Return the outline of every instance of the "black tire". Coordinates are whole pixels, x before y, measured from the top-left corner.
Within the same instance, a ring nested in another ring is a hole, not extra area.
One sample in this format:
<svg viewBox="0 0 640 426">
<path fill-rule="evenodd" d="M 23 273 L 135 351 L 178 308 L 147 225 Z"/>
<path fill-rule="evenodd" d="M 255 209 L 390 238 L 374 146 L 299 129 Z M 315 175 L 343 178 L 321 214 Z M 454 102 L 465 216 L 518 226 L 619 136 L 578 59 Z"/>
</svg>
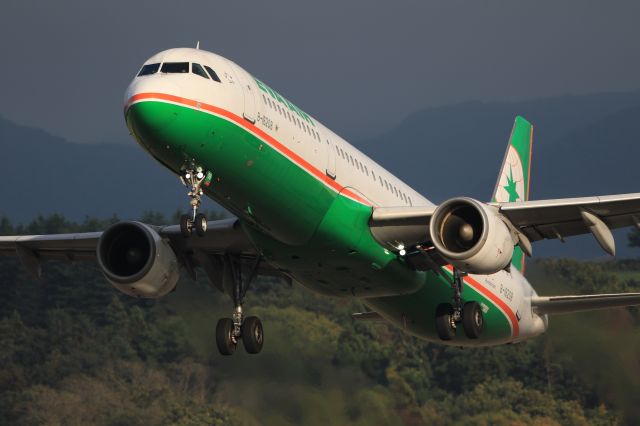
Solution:
<svg viewBox="0 0 640 426">
<path fill-rule="evenodd" d="M 482 310 L 480 304 L 474 301 L 464 303 L 462 315 L 464 331 L 465 335 L 470 339 L 477 339 L 482 332 L 484 323 Z"/>
<path fill-rule="evenodd" d="M 207 228 L 207 219 L 205 215 L 201 213 L 200 213 L 196 215 L 195 220 L 194 226 L 197 234 L 199 236 L 203 236 L 206 234 Z"/>
<path fill-rule="evenodd" d="M 190 215 L 186 214 L 185 214 L 181 216 L 180 221 L 180 229 L 183 236 L 183 237 L 187 238 L 191 236 L 191 219 Z"/>
<path fill-rule="evenodd" d="M 452 340 L 455 336 L 456 332 L 456 328 L 453 323 L 453 307 L 449 304 L 445 303 L 437 306 L 436 312 L 436 327 L 437 333 L 441 340 L 447 341 Z"/>
<path fill-rule="evenodd" d="M 264 340 L 264 334 L 261 321 L 256 316 L 250 316 L 245 319 L 242 325 L 241 331 L 243 343 L 246 351 L 251 354 L 256 354 L 260 352 L 263 346 Z"/>
<path fill-rule="evenodd" d="M 216 342 L 218 349 L 221 354 L 226 356 L 231 355 L 235 352 L 236 344 L 233 340 L 233 331 L 234 327 L 233 320 L 229 318 L 223 318 L 218 321 L 216 328 Z"/>
</svg>

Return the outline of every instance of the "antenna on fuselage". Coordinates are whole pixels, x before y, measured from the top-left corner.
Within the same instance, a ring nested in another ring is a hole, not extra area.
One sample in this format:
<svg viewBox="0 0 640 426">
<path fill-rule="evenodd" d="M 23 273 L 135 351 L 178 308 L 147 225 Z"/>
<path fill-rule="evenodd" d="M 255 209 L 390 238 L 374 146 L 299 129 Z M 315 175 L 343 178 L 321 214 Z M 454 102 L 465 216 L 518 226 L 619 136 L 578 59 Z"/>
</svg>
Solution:
<svg viewBox="0 0 640 426">
<path fill-rule="evenodd" d="M 199 45 L 200 43 L 198 39 L 196 46 L 196 50 L 199 50 Z"/>
</svg>

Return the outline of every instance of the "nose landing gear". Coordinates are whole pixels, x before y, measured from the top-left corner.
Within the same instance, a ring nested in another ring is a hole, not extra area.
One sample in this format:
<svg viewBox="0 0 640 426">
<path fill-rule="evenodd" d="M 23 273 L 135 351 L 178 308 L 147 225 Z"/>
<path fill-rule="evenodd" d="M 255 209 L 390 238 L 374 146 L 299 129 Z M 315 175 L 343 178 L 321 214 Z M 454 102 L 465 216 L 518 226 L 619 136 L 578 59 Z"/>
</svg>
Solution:
<svg viewBox="0 0 640 426">
<path fill-rule="evenodd" d="M 194 170 L 192 169 L 186 170 L 180 179 L 184 185 L 191 188 L 187 195 L 190 197 L 190 202 L 192 213 L 181 215 L 180 225 L 181 233 L 185 238 L 190 236 L 195 228 L 197 236 L 205 236 L 207 228 L 207 219 L 205 215 L 197 212 L 201 202 L 201 198 L 203 194 L 202 185 L 208 186 L 210 184 L 212 175 L 211 172 L 204 172 L 200 166 Z"/>
<path fill-rule="evenodd" d="M 436 331 L 441 340 L 449 341 L 455 337 L 458 325 L 462 323 L 465 335 L 470 339 L 477 339 L 480 335 L 483 329 L 484 322 L 482 310 L 479 303 L 472 301 L 463 304 L 461 296 L 463 287 L 463 281 L 465 274 L 454 267 L 453 274 L 453 280 L 451 284 L 454 292 L 453 297 L 453 304 L 444 303 L 439 305 L 436 310 Z"/>
</svg>

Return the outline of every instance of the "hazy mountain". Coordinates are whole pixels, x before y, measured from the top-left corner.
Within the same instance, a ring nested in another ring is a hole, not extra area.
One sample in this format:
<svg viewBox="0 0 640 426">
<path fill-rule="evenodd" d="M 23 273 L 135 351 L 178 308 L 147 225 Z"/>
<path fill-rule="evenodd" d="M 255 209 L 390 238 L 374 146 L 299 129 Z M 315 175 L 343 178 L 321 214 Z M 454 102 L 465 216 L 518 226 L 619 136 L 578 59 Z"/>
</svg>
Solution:
<svg viewBox="0 0 640 426">
<path fill-rule="evenodd" d="M 515 114 L 522 114 L 535 125 L 534 138 L 531 195 L 535 199 L 634 192 L 639 190 L 640 173 L 636 166 L 640 148 L 640 92 L 561 97 L 525 102 L 466 103 L 417 111 L 397 126 L 376 138 L 355 143 L 359 148 L 435 202 L 457 195 L 469 195 L 485 201 L 490 197 Z M 40 130 L 16 125 L 0 118 L 0 193 L 2 197 L 0 212 L 21 223 L 40 213 L 60 212 L 71 219 L 82 219 L 86 215 L 106 217 L 115 213 L 122 217 L 138 217 L 145 209 L 171 214 L 178 207 L 187 209 L 187 197 L 178 180 L 152 159 L 132 141 L 128 144 L 85 144 L 71 143 Z M 595 256 L 602 254 L 588 236 L 570 240 L 564 247 L 556 242 L 536 244 L 536 255 L 561 254 Z M 618 249 L 624 256 L 626 241 L 626 231 L 618 235 Z M 212 208 L 214 204 L 208 201 L 204 208 Z"/>
<path fill-rule="evenodd" d="M 470 195 L 483 199 L 490 198 L 515 115 L 522 115 L 534 124 L 534 135 L 531 198 L 561 197 L 591 194 L 595 191 L 633 192 L 638 189 L 634 182 L 621 182 L 621 177 L 632 170 L 621 172 L 622 166 L 635 164 L 640 144 L 634 144 L 635 138 L 640 138 L 640 92 L 626 94 L 608 94 L 584 96 L 571 96 L 515 103 L 498 102 L 492 103 L 471 102 L 418 111 L 394 128 L 378 137 L 358 142 L 358 147 L 433 201 L 438 202 L 455 195 Z M 608 158 L 612 159 L 598 171 L 606 173 L 606 177 L 594 172 L 592 166 Z"/>
<path fill-rule="evenodd" d="M 178 180 L 144 152 L 132 139 L 130 144 L 88 144 L 72 143 L 37 129 L 20 126 L 0 118 L 0 192 L 2 199 L 0 206 L 0 215 L 6 215 L 15 222 L 26 222 L 38 214 L 62 213 L 71 219 L 81 219 L 87 216 L 108 217 L 115 213 L 124 218 L 137 218 L 146 210 L 153 210 L 172 214 L 177 207 L 188 208 L 188 200 L 185 189 Z"/>
</svg>

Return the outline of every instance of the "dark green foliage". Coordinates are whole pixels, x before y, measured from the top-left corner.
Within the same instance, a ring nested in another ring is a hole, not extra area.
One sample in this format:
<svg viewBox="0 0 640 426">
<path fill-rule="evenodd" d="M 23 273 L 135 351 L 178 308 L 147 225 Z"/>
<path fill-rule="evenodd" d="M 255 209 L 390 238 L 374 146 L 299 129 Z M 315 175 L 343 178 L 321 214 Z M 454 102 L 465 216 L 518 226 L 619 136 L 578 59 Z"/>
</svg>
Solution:
<svg viewBox="0 0 640 426">
<path fill-rule="evenodd" d="M 259 356 L 246 355 L 241 347 L 233 357 L 218 356 L 212 336 L 217 318 L 231 314 L 229 298 L 210 287 L 201 275 L 197 282 L 180 281 L 177 291 L 159 300 L 136 300 L 120 294 L 107 283 L 94 265 L 86 264 L 46 263 L 43 283 L 32 280 L 12 258 L 0 258 L 0 424 L 221 425 L 238 424 L 311 425 L 342 424 L 379 425 L 520 424 L 594 424 L 637 423 L 640 419 L 638 390 L 640 339 L 636 333 L 639 321 L 635 310 L 617 310 L 606 313 L 552 318 L 549 334 L 523 343 L 493 348 L 461 349 L 441 346 L 415 339 L 386 324 L 351 322 L 350 313 L 365 309 L 358 301 L 319 297 L 297 286 L 291 287 L 273 279 L 263 278 L 253 285 L 246 302 L 246 314 L 260 316 L 265 326 L 265 348 Z M 547 294 L 637 291 L 640 281 L 640 261 L 599 263 L 547 260 L 530 266 L 530 276 Z M 100 229 L 115 220 L 86 219 L 82 224 L 70 222 L 59 216 L 50 216 L 16 228 L 9 221 L 0 219 L 0 232 L 74 232 Z M 159 224 L 168 223 L 164 216 L 149 211 L 142 220 Z"/>
</svg>

